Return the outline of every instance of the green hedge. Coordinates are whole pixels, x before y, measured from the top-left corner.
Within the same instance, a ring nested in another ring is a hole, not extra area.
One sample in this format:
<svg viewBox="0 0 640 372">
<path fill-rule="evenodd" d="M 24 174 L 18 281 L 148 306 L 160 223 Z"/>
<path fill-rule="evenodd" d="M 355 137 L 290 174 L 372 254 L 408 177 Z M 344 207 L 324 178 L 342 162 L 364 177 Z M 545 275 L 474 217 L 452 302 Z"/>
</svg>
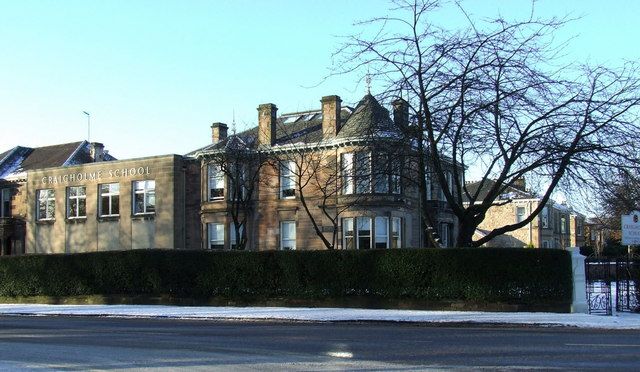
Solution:
<svg viewBox="0 0 640 372">
<path fill-rule="evenodd" d="M 558 250 L 484 249 L 419 249 L 411 250 L 259 252 L 220 252 L 165 250 L 146 250 L 58 255 L 32 255 L 0 258 L 0 297 L 109 295 L 166 295 L 178 298 L 282 298 L 315 299 L 360 296 L 385 299 L 409 299 L 435 301 L 464 301 L 522 303 L 567 303 L 571 301 L 572 289 L 571 262 L 568 252 Z"/>
</svg>

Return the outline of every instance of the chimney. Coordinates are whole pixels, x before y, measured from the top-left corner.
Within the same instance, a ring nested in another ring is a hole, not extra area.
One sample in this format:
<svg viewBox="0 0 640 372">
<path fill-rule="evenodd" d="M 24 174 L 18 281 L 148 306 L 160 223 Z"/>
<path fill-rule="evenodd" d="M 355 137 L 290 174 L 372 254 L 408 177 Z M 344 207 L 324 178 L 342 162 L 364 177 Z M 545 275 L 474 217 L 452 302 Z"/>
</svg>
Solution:
<svg viewBox="0 0 640 372">
<path fill-rule="evenodd" d="M 401 128 L 406 128 L 409 124 L 409 107 L 408 102 L 401 98 L 398 98 L 392 102 L 393 108 L 393 118 L 395 126 Z"/>
<path fill-rule="evenodd" d="M 517 178 L 519 179 L 514 180 L 513 184 L 512 184 L 514 188 L 524 191 L 526 191 L 526 183 L 524 177 Z"/>
<path fill-rule="evenodd" d="M 211 125 L 212 135 L 212 143 L 215 144 L 221 141 L 226 139 L 227 137 L 228 126 L 224 123 L 216 122 Z"/>
<path fill-rule="evenodd" d="M 104 161 L 104 157 L 105 153 L 104 146 L 102 143 L 95 142 L 91 142 L 89 145 L 90 158 L 95 162 L 99 162 Z"/>
<path fill-rule="evenodd" d="M 328 139 L 336 136 L 340 129 L 341 100 L 339 96 L 335 95 L 326 96 L 321 99 L 322 107 L 322 127 L 323 139 Z"/>
<path fill-rule="evenodd" d="M 274 104 L 268 103 L 259 105 L 257 109 L 258 111 L 258 145 L 267 146 L 274 146 L 276 139 L 276 118 L 277 108 Z"/>
</svg>

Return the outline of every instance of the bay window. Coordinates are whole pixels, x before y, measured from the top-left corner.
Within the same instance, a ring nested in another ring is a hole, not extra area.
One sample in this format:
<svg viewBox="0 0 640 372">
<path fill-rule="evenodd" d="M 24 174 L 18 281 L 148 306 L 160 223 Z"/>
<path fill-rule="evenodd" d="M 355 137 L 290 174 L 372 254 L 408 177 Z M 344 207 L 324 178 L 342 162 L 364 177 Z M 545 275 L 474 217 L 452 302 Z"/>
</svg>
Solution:
<svg viewBox="0 0 640 372">
<path fill-rule="evenodd" d="M 371 249 L 371 218 L 367 217 L 356 217 L 357 233 L 357 239 L 358 249 Z"/>
<path fill-rule="evenodd" d="M 375 249 L 385 249 L 389 247 L 389 219 L 386 217 L 375 217 Z"/>
<path fill-rule="evenodd" d="M 371 192 L 371 168 L 370 153 L 366 152 L 356 152 L 355 155 L 355 185 L 356 193 L 360 194 L 365 193 Z"/>
<path fill-rule="evenodd" d="M 355 243 L 354 222 L 354 218 L 343 218 L 342 221 L 343 243 L 343 249 L 355 249 Z"/>
<path fill-rule="evenodd" d="M 392 217 L 391 220 L 391 248 L 400 248 L 402 245 L 402 227 L 401 222 L 402 222 L 401 218 L 397 217 Z"/>
<path fill-rule="evenodd" d="M 224 199 L 224 174 L 219 164 L 208 164 L 208 181 L 209 197 L 209 201 L 220 200 Z"/>
<path fill-rule="evenodd" d="M 355 185 L 353 172 L 354 168 L 354 153 L 345 153 L 341 155 L 342 162 L 341 166 L 342 182 L 342 190 L 343 194 L 354 194 L 354 185 Z"/>
<path fill-rule="evenodd" d="M 401 194 L 401 171 L 402 163 L 400 158 L 393 158 L 387 153 L 355 152 L 341 154 L 341 165 L 340 170 L 342 182 L 342 194 L 347 195 L 356 193 L 359 194 L 374 193 L 379 194 Z"/>
<path fill-rule="evenodd" d="M 397 248 L 402 248 L 402 219 L 398 217 L 377 216 L 373 218 L 369 217 L 348 217 L 342 218 L 342 249 L 369 249 L 374 248 L 378 249 Z"/>
</svg>

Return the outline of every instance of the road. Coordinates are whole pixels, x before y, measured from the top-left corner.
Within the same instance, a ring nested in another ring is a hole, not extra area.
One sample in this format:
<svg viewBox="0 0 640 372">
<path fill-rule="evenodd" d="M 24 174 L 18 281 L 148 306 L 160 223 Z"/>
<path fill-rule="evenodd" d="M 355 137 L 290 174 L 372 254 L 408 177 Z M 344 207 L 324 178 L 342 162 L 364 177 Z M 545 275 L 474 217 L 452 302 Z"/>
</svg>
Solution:
<svg viewBox="0 0 640 372">
<path fill-rule="evenodd" d="M 600 331 L 563 328 L 453 327 L 435 327 L 411 324 L 373 323 L 294 323 L 174 320 L 170 319 L 129 319 L 82 317 L 0 317 L 0 370 L 152 370 L 161 369 L 184 370 L 335 370 L 353 369 L 387 371 L 461 369 L 476 367 L 487 369 L 600 369 L 640 369 L 640 334 L 636 331 Z"/>
</svg>

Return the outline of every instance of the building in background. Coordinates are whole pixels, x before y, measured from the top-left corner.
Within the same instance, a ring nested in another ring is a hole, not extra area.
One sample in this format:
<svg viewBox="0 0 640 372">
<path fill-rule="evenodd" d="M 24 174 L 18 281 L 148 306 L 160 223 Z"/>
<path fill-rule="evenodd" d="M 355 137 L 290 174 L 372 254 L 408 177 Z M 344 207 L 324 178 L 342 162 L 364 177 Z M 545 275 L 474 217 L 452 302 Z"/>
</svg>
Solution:
<svg viewBox="0 0 640 372">
<path fill-rule="evenodd" d="M 486 246 L 493 247 L 520 247 L 559 248 L 575 247 L 585 245 L 584 230 L 585 216 L 575 211 L 566 205 L 549 200 L 542 210 L 540 214 L 525 226 L 492 239 Z M 517 187 L 507 187 L 504 192 L 496 201 L 499 205 L 491 207 L 486 214 L 485 218 L 476 231 L 477 236 L 483 236 L 493 229 L 522 221 L 528 217 L 541 203 L 541 198 L 535 194 L 526 190 L 524 178 Z M 484 198 L 483 193 L 491 188 L 491 180 L 486 180 L 483 189 L 479 190 L 480 182 L 473 182 L 467 183 L 466 187 L 470 194 L 479 193 L 479 201 Z"/>
</svg>

